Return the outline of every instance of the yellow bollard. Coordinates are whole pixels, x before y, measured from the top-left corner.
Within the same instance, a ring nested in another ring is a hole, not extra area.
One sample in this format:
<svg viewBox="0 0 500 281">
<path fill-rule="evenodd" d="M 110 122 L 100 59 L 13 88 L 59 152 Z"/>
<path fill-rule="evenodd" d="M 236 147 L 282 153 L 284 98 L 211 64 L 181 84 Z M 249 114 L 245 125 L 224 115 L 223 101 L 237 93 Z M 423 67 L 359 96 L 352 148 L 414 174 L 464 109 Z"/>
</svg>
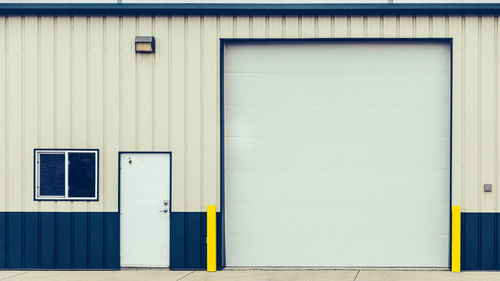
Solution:
<svg viewBox="0 0 500 281">
<path fill-rule="evenodd" d="M 207 272 L 215 272 L 216 270 L 216 205 L 208 205 L 207 208 Z"/>
<path fill-rule="evenodd" d="M 451 266 L 451 272 L 461 272 L 461 210 L 460 206 L 452 206 L 452 243 Z"/>
</svg>

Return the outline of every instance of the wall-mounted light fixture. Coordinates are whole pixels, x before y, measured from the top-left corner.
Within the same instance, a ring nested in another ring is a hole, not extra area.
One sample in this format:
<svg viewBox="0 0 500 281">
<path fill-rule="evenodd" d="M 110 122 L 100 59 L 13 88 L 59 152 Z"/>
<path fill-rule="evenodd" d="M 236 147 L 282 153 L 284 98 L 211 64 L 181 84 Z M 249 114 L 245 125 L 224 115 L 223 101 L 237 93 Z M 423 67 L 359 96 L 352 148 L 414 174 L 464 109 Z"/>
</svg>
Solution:
<svg viewBox="0 0 500 281">
<path fill-rule="evenodd" d="M 136 36 L 135 39 L 135 49 L 136 53 L 154 53 L 155 51 L 155 41 L 154 36 Z"/>
</svg>

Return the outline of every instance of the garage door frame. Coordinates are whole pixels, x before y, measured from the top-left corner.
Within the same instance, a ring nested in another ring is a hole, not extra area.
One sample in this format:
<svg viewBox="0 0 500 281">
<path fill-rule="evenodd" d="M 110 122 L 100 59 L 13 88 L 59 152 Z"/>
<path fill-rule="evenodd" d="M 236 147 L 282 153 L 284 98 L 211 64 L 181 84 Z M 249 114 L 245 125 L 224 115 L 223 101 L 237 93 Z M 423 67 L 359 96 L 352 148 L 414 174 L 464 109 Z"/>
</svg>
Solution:
<svg viewBox="0 0 500 281">
<path fill-rule="evenodd" d="M 452 166 L 453 152 L 452 142 L 453 136 L 452 132 L 453 124 L 453 38 L 306 38 L 302 39 L 298 38 L 259 38 L 255 39 L 243 38 L 220 38 L 220 59 L 219 63 L 220 79 L 220 154 L 220 203 L 222 239 L 223 243 L 222 248 L 222 255 L 218 258 L 222 266 L 226 267 L 225 210 L 225 119 L 225 84 L 224 53 L 225 45 L 234 42 L 244 42 L 253 43 L 260 42 L 267 43 L 274 42 L 278 43 L 289 42 L 301 43 L 310 42 L 361 42 L 365 43 L 374 42 L 425 42 L 448 43 L 450 50 L 450 119 L 449 153 L 450 157 L 449 162 L 449 215 L 450 221 L 449 230 L 449 234 L 448 268 L 451 268 L 452 232 L 451 216 L 452 208 Z"/>
</svg>

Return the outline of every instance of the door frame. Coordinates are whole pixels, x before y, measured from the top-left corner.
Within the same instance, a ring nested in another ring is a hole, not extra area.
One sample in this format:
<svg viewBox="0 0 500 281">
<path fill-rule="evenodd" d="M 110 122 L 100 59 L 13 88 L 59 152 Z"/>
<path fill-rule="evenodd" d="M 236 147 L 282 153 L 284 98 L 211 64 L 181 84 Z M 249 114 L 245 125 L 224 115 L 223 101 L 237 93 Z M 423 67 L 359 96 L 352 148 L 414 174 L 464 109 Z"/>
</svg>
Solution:
<svg viewBox="0 0 500 281">
<path fill-rule="evenodd" d="M 168 154 L 169 156 L 169 189 L 168 194 L 169 192 L 169 199 L 170 203 L 168 207 L 169 213 L 169 217 L 172 211 L 171 205 L 172 206 L 172 151 L 118 151 L 118 213 L 119 217 L 118 222 L 118 228 L 121 229 L 121 158 L 122 154 Z M 118 235 L 120 254 L 119 253 L 120 259 L 120 268 L 122 268 L 121 263 L 121 231 L 118 231 Z M 170 244 L 171 240 L 170 238 L 168 242 L 169 246 L 169 263 L 171 259 L 171 249 Z M 169 235 L 171 235 L 171 227 L 172 225 L 171 220 L 169 220 Z M 168 268 L 170 268 L 170 264 L 168 264 Z"/>
<path fill-rule="evenodd" d="M 449 95 L 450 99 L 449 110 L 450 110 L 449 117 L 450 117 L 449 130 L 450 134 L 449 139 L 449 209 L 448 213 L 449 219 L 449 236 L 448 243 L 449 247 L 448 254 L 448 268 L 451 272 L 452 233 L 452 229 L 453 181 L 452 175 L 453 171 L 453 74 L 453 46 L 454 38 L 448 37 L 397 38 L 395 37 L 353 38 L 344 37 L 332 38 L 248 38 L 220 37 L 219 42 L 219 112 L 220 120 L 219 129 L 220 133 L 219 138 L 220 152 L 219 150 L 220 164 L 220 203 L 222 238 L 222 257 L 218 257 L 223 268 L 226 267 L 226 253 L 225 236 L 226 232 L 225 223 L 225 191 L 227 187 L 225 179 L 225 103 L 225 46 L 234 42 L 253 43 L 257 42 L 264 43 L 271 43 L 296 42 L 300 43 L 321 42 L 340 42 L 355 43 L 386 42 L 390 43 L 407 42 L 416 42 L 441 43 L 448 44 L 450 49 L 449 57 L 450 59 L 450 81 Z"/>
</svg>

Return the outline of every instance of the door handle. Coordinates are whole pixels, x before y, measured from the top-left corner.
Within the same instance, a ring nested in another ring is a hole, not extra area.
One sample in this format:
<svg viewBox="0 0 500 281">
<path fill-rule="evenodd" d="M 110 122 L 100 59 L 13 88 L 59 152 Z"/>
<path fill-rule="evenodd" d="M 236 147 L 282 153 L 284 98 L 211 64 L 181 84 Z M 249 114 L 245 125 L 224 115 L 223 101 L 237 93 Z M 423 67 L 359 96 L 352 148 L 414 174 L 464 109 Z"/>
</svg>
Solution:
<svg viewBox="0 0 500 281">
<path fill-rule="evenodd" d="M 167 213 L 170 211 L 167 209 L 163 210 L 160 210 L 161 213 Z"/>
</svg>

